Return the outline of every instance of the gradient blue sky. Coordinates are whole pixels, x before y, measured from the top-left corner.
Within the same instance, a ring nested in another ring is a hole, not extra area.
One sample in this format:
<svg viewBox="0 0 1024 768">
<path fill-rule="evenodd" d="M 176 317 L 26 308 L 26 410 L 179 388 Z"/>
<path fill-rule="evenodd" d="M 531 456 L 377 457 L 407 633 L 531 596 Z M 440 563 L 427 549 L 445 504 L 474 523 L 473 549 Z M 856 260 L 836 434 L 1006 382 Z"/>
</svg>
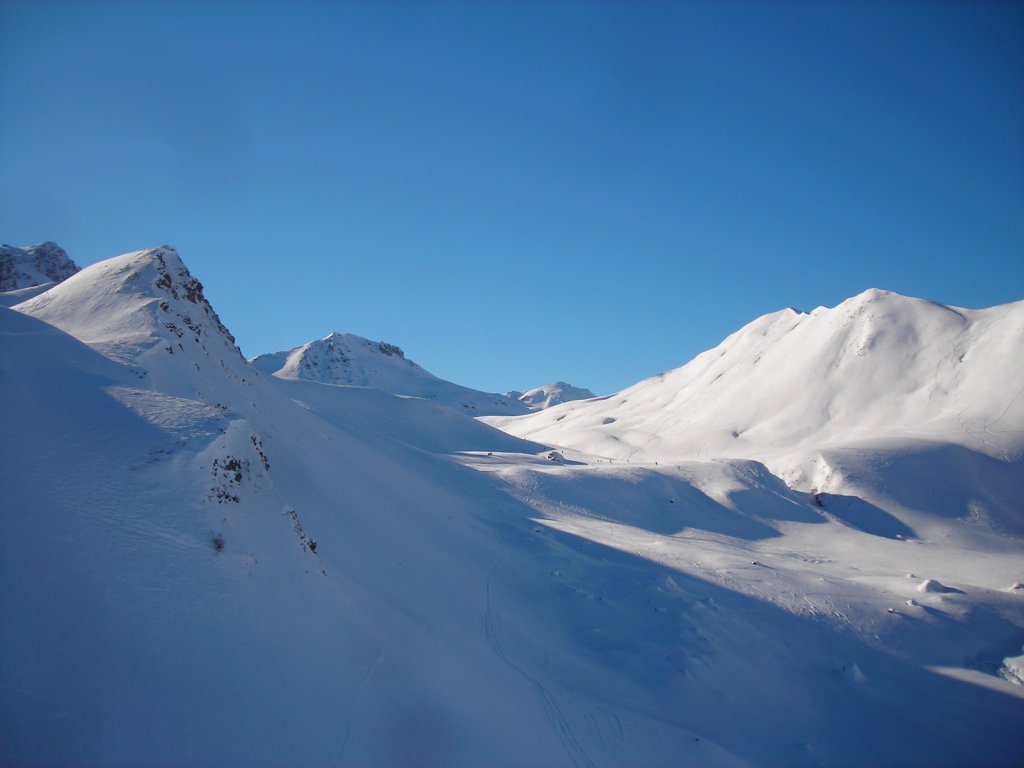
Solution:
<svg viewBox="0 0 1024 768">
<path fill-rule="evenodd" d="M 876 286 L 961 306 L 978 307 L 1024 299 L 1024 4 L 1015 2 L 501 3 L 3 2 L 0 15 L 0 240 L 16 245 L 55 239 L 81 265 L 164 242 L 175 245 L 247 355 L 288 348 L 337 330 L 390 341 L 437 375 L 484 390 L 522 389 L 560 378 L 605 394 L 682 363 L 760 314 L 787 306 L 812 310 Z"/>
</svg>

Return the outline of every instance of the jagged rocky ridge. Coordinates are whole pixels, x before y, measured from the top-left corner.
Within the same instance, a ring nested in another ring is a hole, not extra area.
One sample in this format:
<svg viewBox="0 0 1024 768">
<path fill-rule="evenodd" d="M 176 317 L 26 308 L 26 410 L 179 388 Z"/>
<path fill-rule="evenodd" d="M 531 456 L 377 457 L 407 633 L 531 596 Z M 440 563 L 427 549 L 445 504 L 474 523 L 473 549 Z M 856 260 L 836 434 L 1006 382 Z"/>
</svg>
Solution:
<svg viewBox="0 0 1024 768">
<path fill-rule="evenodd" d="M 48 241 L 34 246 L 18 247 L 5 244 L 0 247 L 0 290 L 5 292 L 47 284 L 61 282 L 80 270 L 67 255 L 65 251 L 56 244 Z"/>
<path fill-rule="evenodd" d="M 0 247 L 0 306 L 10 306 L 22 302 L 75 274 L 80 269 L 67 255 L 65 251 L 53 242 L 45 242 L 34 246 L 18 247 L 5 244 Z"/>
</svg>

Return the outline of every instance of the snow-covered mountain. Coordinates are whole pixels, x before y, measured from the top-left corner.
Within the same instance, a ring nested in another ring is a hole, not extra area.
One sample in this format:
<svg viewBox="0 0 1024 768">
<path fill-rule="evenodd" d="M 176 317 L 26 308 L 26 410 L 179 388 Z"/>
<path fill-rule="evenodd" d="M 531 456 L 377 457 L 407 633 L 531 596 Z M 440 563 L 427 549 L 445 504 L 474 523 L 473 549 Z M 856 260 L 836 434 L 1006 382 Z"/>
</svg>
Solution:
<svg viewBox="0 0 1024 768">
<path fill-rule="evenodd" d="M 85 342 L 109 358 L 134 366 L 138 376 L 153 388 L 181 397 L 229 398 L 236 393 L 226 382 L 248 382 L 254 375 L 235 344 L 235 340 L 204 296 L 202 284 L 190 274 L 172 246 L 133 252 L 89 266 L 58 285 L 16 307 L 18 311 L 38 318 Z"/>
<path fill-rule="evenodd" d="M 836 306 L 803 313 L 788 309 L 757 319 L 681 368 L 648 379 L 609 397 L 573 403 L 516 419 L 486 419 L 517 436 L 616 460 L 676 462 L 695 459 L 748 458 L 763 462 L 790 486 L 818 494 L 859 498 L 914 518 L 922 532 L 935 521 L 929 515 L 940 510 L 946 519 L 978 521 L 991 530 L 1024 534 L 1024 515 L 1017 500 L 1024 491 L 1024 388 L 1020 374 L 1024 351 L 1024 302 L 979 310 L 955 308 L 880 290 L 869 290 Z"/>
<path fill-rule="evenodd" d="M 578 400 L 594 398 L 596 396 L 588 389 L 575 387 L 563 381 L 556 382 L 522 392 L 508 392 L 505 396 L 516 399 L 525 404 L 531 411 L 542 410 L 567 402 Z"/>
<path fill-rule="evenodd" d="M 655 376 L 610 397 L 575 403 L 502 423 L 511 432 L 615 458 L 651 458 L 750 457 L 772 452 L 884 438 L 922 438 L 951 441 L 994 455 L 1022 448 L 1024 417 L 1020 362 L 1024 357 L 1024 302 L 981 310 L 960 309 L 871 289 L 831 309 L 819 308 L 808 314 L 788 309 L 757 319 L 681 368 Z"/>
<path fill-rule="evenodd" d="M 34 246 L 18 247 L 5 244 L 0 247 L 0 306 L 11 306 L 40 293 L 52 285 L 61 282 L 80 270 L 61 247 L 52 242 L 45 242 Z"/>
<path fill-rule="evenodd" d="M 1018 728 L 1024 717 L 1024 688 L 1008 681 L 1024 674 L 1022 530 L 992 527 L 982 497 L 953 470 L 961 459 L 974 468 L 992 499 L 1021 498 L 1020 465 L 1010 453 L 1016 410 L 991 428 L 1006 456 L 980 452 L 966 429 L 943 438 L 965 454 L 892 454 L 911 481 L 873 503 L 862 496 L 794 490 L 754 458 L 627 461 L 527 442 L 435 402 L 297 377 L 268 376 L 242 359 L 222 322 L 172 248 L 138 251 L 93 266 L 11 311 L 0 308 L 0 399 L 7 405 L 0 451 L 0 650 L 0 763 L 60 765 L 285 765 L 620 766 L 1019 765 L 1024 759 Z M 882 448 L 860 448 L 865 484 L 893 477 Z M 971 333 L 965 362 L 998 337 L 996 321 Z M 981 499 L 978 515 L 960 518 L 947 513 L 961 498 Z M 559 405 L 532 418 L 596 405 L 592 401 Z M 997 405 L 975 402 L 966 412 L 989 414 Z M 966 391 L 988 399 L 1002 390 L 979 387 Z M 975 380 L 960 366 L 960 386 Z"/>
<path fill-rule="evenodd" d="M 286 379 L 300 379 L 331 384 L 370 387 L 395 395 L 417 397 L 435 401 L 472 415 L 511 415 L 527 413 L 530 409 L 513 397 L 475 390 L 438 378 L 407 358 L 400 347 L 384 342 L 371 341 L 356 335 L 333 332 L 327 336 L 290 350 L 260 355 L 251 359 L 252 366 L 267 374 Z"/>
</svg>

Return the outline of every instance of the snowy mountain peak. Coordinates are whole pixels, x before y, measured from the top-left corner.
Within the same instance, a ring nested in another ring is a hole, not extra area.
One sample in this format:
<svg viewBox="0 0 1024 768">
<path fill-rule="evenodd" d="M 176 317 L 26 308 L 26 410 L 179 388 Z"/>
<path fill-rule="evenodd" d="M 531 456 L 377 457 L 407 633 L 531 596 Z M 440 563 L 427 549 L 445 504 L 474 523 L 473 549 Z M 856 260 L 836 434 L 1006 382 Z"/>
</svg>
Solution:
<svg viewBox="0 0 1024 768">
<path fill-rule="evenodd" d="M 400 347 L 383 341 L 374 341 L 352 334 L 333 332 L 323 338 L 286 351 L 260 355 L 250 360 L 251 365 L 262 372 L 279 378 L 308 380 L 329 384 L 375 388 L 394 395 L 416 397 L 436 401 L 472 415 L 519 415 L 529 411 L 526 405 L 509 396 L 475 390 L 438 378 L 408 358 Z"/>
<path fill-rule="evenodd" d="M 592 398 L 596 396 L 588 389 L 575 387 L 563 381 L 557 381 L 549 384 L 522 392 L 511 392 L 506 394 L 523 403 L 532 410 L 543 410 L 562 403 Z"/>
<path fill-rule="evenodd" d="M 388 343 L 383 341 L 375 342 L 353 334 L 346 334 L 335 331 L 320 341 L 326 342 L 331 346 L 339 344 L 346 345 L 358 344 L 390 357 L 396 357 L 400 359 L 405 359 L 404 351 L 396 345 Z M 319 342 L 313 342 L 310 344 L 316 344 Z"/>
<path fill-rule="evenodd" d="M 892 313 L 921 312 L 936 312 L 940 314 L 963 316 L 958 309 L 931 300 L 909 296 L 893 291 L 876 288 L 870 288 L 845 300 L 833 308 L 819 307 L 812 314 L 828 313 L 843 318 L 852 320 L 862 316 L 875 317 L 887 316 Z"/>
<path fill-rule="evenodd" d="M 375 387 L 390 391 L 389 387 L 401 387 L 396 380 L 410 375 L 435 378 L 415 363 L 406 359 L 403 350 L 398 346 L 382 341 L 372 341 L 357 335 L 334 331 L 321 339 L 313 341 L 288 351 L 259 355 L 250 361 L 253 366 L 265 373 L 284 378 L 313 380 L 323 383 Z M 393 392 L 393 394 L 414 394 L 411 392 Z"/>
<path fill-rule="evenodd" d="M 172 246 L 163 246 L 128 253 L 87 267 L 39 296 L 17 305 L 17 310 L 37 317 L 84 341 L 112 359 L 131 364 L 140 364 L 178 394 L 190 396 L 199 385 L 196 375 L 211 364 L 238 379 L 245 378 L 246 365 L 233 337 L 205 297 L 203 286 L 189 271 Z"/>
<path fill-rule="evenodd" d="M 79 271 L 79 267 L 70 259 L 65 251 L 54 242 L 47 241 L 33 246 L 18 247 L 5 244 L 0 247 L 0 291 L 6 292 L 54 283 L 59 283 Z"/>
</svg>

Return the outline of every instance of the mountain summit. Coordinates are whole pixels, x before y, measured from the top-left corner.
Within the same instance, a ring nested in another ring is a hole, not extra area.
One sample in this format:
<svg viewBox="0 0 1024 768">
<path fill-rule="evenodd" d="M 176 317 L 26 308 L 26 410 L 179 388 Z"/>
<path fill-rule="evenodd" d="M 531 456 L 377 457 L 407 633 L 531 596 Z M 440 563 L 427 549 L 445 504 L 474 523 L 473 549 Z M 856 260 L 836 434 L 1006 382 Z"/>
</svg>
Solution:
<svg viewBox="0 0 1024 768">
<path fill-rule="evenodd" d="M 588 389 L 576 387 L 562 381 L 557 381 L 552 383 L 531 389 L 524 392 L 508 392 L 507 396 L 512 397 L 527 405 L 532 411 L 543 410 L 566 402 L 595 398 L 595 394 Z"/>
<path fill-rule="evenodd" d="M 437 377 L 406 357 L 402 349 L 395 345 L 380 341 L 372 341 L 356 335 L 333 332 L 325 337 L 286 351 L 260 355 L 250 360 L 251 365 L 261 372 L 285 379 L 300 379 L 329 384 L 372 387 L 394 395 L 417 397 L 435 401 L 472 415 L 514 415 L 528 413 L 530 409 L 513 397 L 471 389 Z"/>
<path fill-rule="evenodd" d="M 219 385 L 224 371 L 237 381 L 252 375 L 233 338 L 205 297 L 202 284 L 192 276 L 172 246 L 163 246 L 129 253 L 91 265 L 43 293 L 16 306 L 17 311 L 37 317 L 75 337 L 115 360 L 133 365 L 163 383 L 159 385 L 184 396 L 193 396 L 205 386 Z"/>
</svg>

